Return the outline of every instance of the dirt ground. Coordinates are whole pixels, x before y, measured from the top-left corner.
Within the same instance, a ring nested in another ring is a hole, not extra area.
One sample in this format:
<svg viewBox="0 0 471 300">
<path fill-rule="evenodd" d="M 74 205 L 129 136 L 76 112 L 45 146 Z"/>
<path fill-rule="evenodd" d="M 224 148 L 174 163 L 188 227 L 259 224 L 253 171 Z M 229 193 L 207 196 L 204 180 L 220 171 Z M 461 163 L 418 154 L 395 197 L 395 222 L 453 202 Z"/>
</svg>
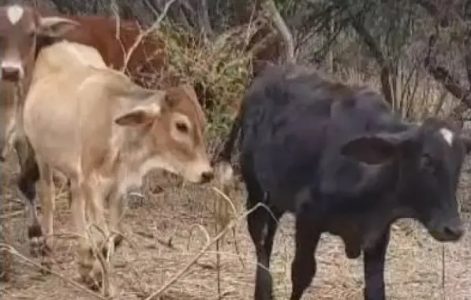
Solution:
<svg viewBox="0 0 471 300">
<path fill-rule="evenodd" d="M 156 176 L 151 174 L 143 191 L 145 198 L 131 197 L 125 220 L 127 240 L 114 257 L 112 279 L 116 292 L 116 299 L 144 299 L 163 285 L 187 265 L 206 243 L 204 227 L 211 236 L 215 235 L 215 201 L 222 201 L 210 186 L 166 186 L 160 194 L 154 183 Z M 432 300 L 436 299 L 459 300 L 471 300 L 471 216 L 465 216 L 468 233 L 459 243 L 443 245 L 432 240 L 421 226 L 415 223 L 403 221 L 395 225 L 387 258 L 386 282 L 388 299 Z M 255 259 L 253 249 L 244 220 L 236 230 L 225 237 L 218 249 L 212 247 L 175 283 L 164 294 L 160 299 L 251 299 L 253 294 Z M 336 237 L 324 235 L 317 252 L 318 272 L 304 299 L 362 299 L 363 276 L 361 259 L 349 260 L 345 257 L 341 241 Z M 36 267 L 26 264 L 20 258 L 14 258 L 9 282 L 0 284 L 0 296 L 1 300 L 20 299 L 95 299 L 90 294 L 67 283 L 61 278 L 52 274 L 42 275 Z M 30 258 L 27 246 L 25 217 L 21 202 L 12 188 L 14 177 L 8 167 L 2 167 L 2 203 L 1 220 L 3 229 L 12 245 L 25 256 Z M 290 266 L 293 255 L 293 217 L 288 215 L 282 219 L 275 242 L 272 263 L 272 272 L 277 299 L 288 299 L 290 291 Z M 63 237 L 71 232 L 70 212 L 65 197 L 58 195 L 55 223 L 56 230 L 54 271 L 69 279 L 76 279 L 76 267 L 74 263 L 74 250 L 75 240 Z M 244 189 L 240 186 L 230 193 L 238 212 L 243 213 Z"/>
</svg>

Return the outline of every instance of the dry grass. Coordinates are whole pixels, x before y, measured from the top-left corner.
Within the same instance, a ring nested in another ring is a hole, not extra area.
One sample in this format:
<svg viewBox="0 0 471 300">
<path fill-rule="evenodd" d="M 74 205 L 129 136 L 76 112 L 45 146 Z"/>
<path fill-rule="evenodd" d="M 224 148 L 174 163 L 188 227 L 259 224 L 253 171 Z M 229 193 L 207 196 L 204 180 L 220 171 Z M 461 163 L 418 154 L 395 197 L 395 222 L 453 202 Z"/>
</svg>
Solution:
<svg viewBox="0 0 471 300">
<path fill-rule="evenodd" d="M 206 246 L 207 238 L 201 228 L 206 229 L 211 236 L 215 236 L 214 201 L 221 201 L 211 187 L 177 186 L 170 181 L 163 193 L 153 194 L 153 182 L 162 178 L 156 173 L 150 175 L 144 188 L 145 200 L 131 199 L 130 206 L 125 218 L 128 242 L 119 249 L 113 261 L 112 283 L 116 286 L 116 299 L 144 299 L 160 288 L 187 265 Z M 471 296 L 471 237 L 469 233 L 460 243 L 445 245 L 445 286 L 442 288 L 442 246 L 430 238 L 420 226 L 402 221 L 394 230 L 388 256 L 386 277 L 389 299 L 436 299 L 469 300 Z M 159 299 L 251 299 L 254 286 L 255 259 L 251 242 L 244 221 L 237 227 L 236 235 L 228 234 L 219 247 L 218 253 L 213 246 L 199 258 Z M 361 260 L 347 260 L 343 253 L 343 246 L 339 239 L 325 234 L 318 250 L 318 271 L 317 278 L 309 289 L 305 299 L 362 299 L 362 288 L 363 283 Z M 0 284 L 1 299 L 93 299 L 87 293 L 68 284 L 57 276 L 41 274 L 37 269 L 15 258 L 9 282 Z M 275 292 L 279 299 L 287 299 L 290 289 L 290 266 L 293 255 L 293 216 L 286 216 L 282 221 L 275 242 L 272 271 L 275 281 Z M 76 278 L 74 259 L 75 240 L 66 237 L 71 230 L 70 215 L 66 200 L 62 197 L 57 200 L 56 229 L 59 237 L 56 241 L 54 270 L 70 279 Z M 28 256 L 24 216 L 20 214 L 1 221 L 14 234 L 10 243 L 24 255 Z M 2 186 L 4 200 L 2 215 L 22 208 L 12 192 L 12 176 Z M 230 192 L 237 211 L 243 211 L 244 190 L 239 186 Z M 218 274 L 219 272 L 220 298 L 218 294 Z M 217 253 L 221 259 L 218 269 Z M 236 240 L 240 251 L 235 251 Z M 471 232 L 471 222 L 467 226 Z"/>
</svg>

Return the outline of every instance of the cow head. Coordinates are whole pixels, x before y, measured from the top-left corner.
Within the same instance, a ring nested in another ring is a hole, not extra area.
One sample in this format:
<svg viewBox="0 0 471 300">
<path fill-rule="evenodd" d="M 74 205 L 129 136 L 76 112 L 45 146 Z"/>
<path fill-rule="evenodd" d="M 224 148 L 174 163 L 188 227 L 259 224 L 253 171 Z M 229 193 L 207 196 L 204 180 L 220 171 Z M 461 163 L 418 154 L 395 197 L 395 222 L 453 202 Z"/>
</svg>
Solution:
<svg viewBox="0 0 471 300">
<path fill-rule="evenodd" d="M 213 171 L 208 159 L 203 134 L 206 121 L 201 107 L 197 100 L 196 94 L 192 86 L 183 85 L 168 89 L 165 93 L 157 93 L 117 117 L 115 121 L 118 125 L 125 126 L 134 130 L 134 132 L 140 135 L 139 141 L 141 149 L 148 149 L 156 162 L 156 166 L 167 170 L 167 171 L 181 175 L 191 182 L 201 183 L 209 181 L 213 178 Z M 162 101 L 156 101 L 156 97 Z"/>
<path fill-rule="evenodd" d="M 407 130 L 398 133 L 373 135 L 360 137 L 349 142 L 341 148 L 343 154 L 368 164 L 381 164 L 388 163 L 398 167 L 396 182 L 397 192 L 396 196 L 402 207 L 406 207 L 412 216 L 424 224 L 432 236 L 439 241 L 449 241 L 458 240 L 464 232 L 458 210 L 456 195 L 457 186 L 464 157 L 471 149 L 471 141 L 445 122 L 430 118 L 418 126 L 412 126 Z"/>
<path fill-rule="evenodd" d="M 0 78 L 7 81 L 18 82 L 24 78 L 26 73 L 32 68 L 35 54 L 37 50 L 38 39 L 45 38 L 56 38 L 78 25 L 78 23 L 68 19 L 57 17 L 41 17 L 35 9 L 18 5 L 0 7 L 0 47 L 2 50 L 0 53 Z"/>
</svg>

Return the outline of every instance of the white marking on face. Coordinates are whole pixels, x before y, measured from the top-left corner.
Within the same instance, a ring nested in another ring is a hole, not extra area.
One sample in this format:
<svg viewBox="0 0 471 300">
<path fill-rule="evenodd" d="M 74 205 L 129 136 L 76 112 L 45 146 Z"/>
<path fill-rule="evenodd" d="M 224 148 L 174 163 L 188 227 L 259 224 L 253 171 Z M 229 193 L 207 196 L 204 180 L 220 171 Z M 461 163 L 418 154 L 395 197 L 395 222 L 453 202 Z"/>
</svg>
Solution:
<svg viewBox="0 0 471 300">
<path fill-rule="evenodd" d="M 14 5 L 7 8 L 7 15 L 8 19 L 13 25 L 17 23 L 22 17 L 24 13 L 24 9 L 20 6 L 18 5 Z"/>
<path fill-rule="evenodd" d="M 439 131 L 442 136 L 449 145 L 452 146 L 453 141 L 454 137 L 454 133 L 450 130 L 446 128 L 443 128 Z"/>
</svg>

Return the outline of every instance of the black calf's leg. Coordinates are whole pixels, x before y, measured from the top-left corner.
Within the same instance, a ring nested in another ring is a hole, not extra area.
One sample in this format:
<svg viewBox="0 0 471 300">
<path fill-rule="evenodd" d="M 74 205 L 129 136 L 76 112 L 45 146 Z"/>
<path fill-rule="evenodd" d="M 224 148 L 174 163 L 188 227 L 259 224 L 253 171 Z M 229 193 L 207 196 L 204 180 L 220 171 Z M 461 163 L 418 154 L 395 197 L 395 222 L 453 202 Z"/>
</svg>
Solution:
<svg viewBox="0 0 471 300">
<path fill-rule="evenodd" d="M 315 253 L 321 232 L 315 228 L 317 227 L 309 216 L 309 211 L 306 210 L 297 215 L 296 222 L 296 228 L 295 241 L 296 245 L 295 256 L 292 265 L 292 289 L 291 300 L 300 300 L 305 290 L 311 283 L 316 271 L 316 266 Z"/>
<path fill-rule="evenodd" d="M 265 207 L 259 207 L 247 217 L 249 232 L 255 247 L 257 259 L 257 265 L 255 289 L 255 300 L 272 300 L 272 279 L 269 270 L 270 259 L 272 250 L 274 236 L 275 236 L 278 221 L 282 214 L 273 210 L 271 214 Z M 247 208 L 250 209 L 259 202 L 253 199 L 253 192 L 247 200 Z"/>
<path fill-rule="evenodd" d="M 370 249 L 364 251 L 364 273 L 365 281 L 364 298 L 367 300 L 384 300 L 385 298 L 384 273 L 385 257 L 389 241 L 389 227 L 388 229 L 374 247 Z"/>
</svg>

